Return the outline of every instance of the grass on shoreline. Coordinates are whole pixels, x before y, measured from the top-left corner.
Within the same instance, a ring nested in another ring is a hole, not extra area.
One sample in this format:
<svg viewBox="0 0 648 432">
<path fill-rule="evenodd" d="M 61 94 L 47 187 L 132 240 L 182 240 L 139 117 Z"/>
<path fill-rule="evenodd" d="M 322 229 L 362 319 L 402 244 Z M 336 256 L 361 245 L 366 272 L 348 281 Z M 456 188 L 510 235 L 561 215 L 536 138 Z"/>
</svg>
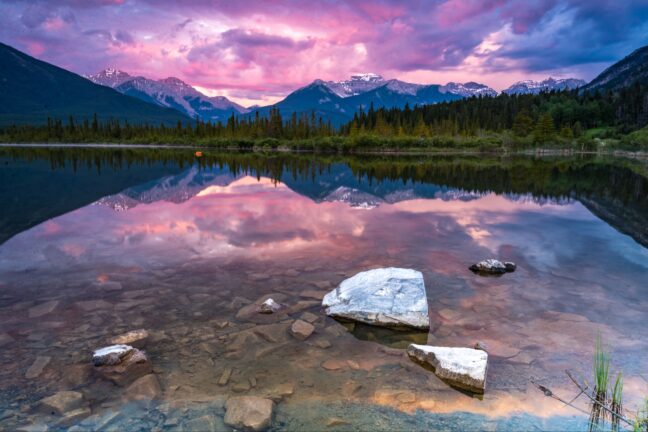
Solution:
<svg viewBox="0 0 648 432">
<path fill-rule="evenodd" d="M 229 150 L 269 150 L 353 153 L 373 152 L 382 153 L 422 153 L 451 152 L 455 153 L 486 152 L 499 153 L 531 151 L 597 153 L 620 151 L 624 152 L 648 152 L 648 131 L 640 130 L 621 139 L 611 138 L 601 138 L 595 134 L 577 139 L 556 138 L 550 142 L 539 143 L 529 138 L 514 137 L 508 134 L 494 134 L 479 136 L 438 136 L 428 137 L 363 135 L 354 137 L 342 136 L 332 136 L 303 139 L 247 138 L 204 138 L 188 135 L 180 135 L 158 136 L 154 134 L 144 137 L 106 139 L 95 137 L 84 139 L 70 139 L 66 137 L 54 140 L 43 137 L 43 139 L 22 140 L 8 135 L 0 135 L 0 144 L 79 144 L 98 145 L 107 144 L 173 146 L 185 146 Z"/>
</svg>

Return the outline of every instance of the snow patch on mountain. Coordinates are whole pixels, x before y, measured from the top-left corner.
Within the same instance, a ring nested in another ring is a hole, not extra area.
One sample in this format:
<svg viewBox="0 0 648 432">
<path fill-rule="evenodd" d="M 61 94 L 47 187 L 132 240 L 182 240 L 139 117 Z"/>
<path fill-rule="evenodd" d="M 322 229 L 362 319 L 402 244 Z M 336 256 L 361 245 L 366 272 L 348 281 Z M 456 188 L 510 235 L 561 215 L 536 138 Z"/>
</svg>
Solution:
<svg viewBox="0 0 648 432">
<path fill-rule="evenodd" d="M 559 79 L 555 79 L 550 77 L 547 79 L 542 81 L 526 80 L 517 82 L 503 91 L 503 93 L 510 94 L 538 94 L 542 92 L 568 90 L 574 89 L 585 85 L 587 83 L 582 80 L 573 78 Z"/>
<path fill-rule="evenodd" d="M 399 94 L 410 95 L 416 95 L 419 89 L 420 89 L 426 86 L 418 84 L 409 83 L 394 79 L 387 81 L 386 88 Z"/>
<path fill-rule="evenodd" d="M 381 75 L 371 73 L 365 73 L 352 75 L 350 79 L 341 81 L 324 81 L 318 80 L 324 85 L 332 91 L 338 96 L 344 98 L 360 94 L 369 91 L 386 84 L 386 82 Z"/>
<path fill-rule="evenodd" d="M 132 76 L 125 72 L 110 68 L 86 77 L 95 83 L 113 88 L 121 93 L 136 97 L 158 105 L 175 109 L 184 113 L 192 118 L 197 117 L 206 121 L 221 121 L 233 113 L 239 114 L 248 112 L 247 109 L 222 96 L 208 97 L 180 79 L 173 77 L 157 80 L 150 79 L 142 76 Z"/>
<path fill-rule="evenodd" d="M 483 96 L 494 97 L 498 95 L 497 91 L 483 84 L 472 82 L 462 83 L 450 82 L 445 85 L 440 87 L 440 91 L 455 94 L 464 97 Z"/>
<path fill-rule="evenodd" d="M 229 169 L 202 169 L 197 166 L 193 166 L 187 170 L 177 175 L 167 176 L 157 180 L 126 189 L 122 192 L 104 197 L 93 204 L 111 208 L 116 211 L 125 211 L 135 207 L 140 204 L 148 204 L 159 201 L 165 201 L 180 204 L 192 198 L 207 187 L 212 186 L 226 187 L 246 174 L 233 175 Z"/>
<path fill-rule="evenodd" d="M 123 83 L 130 80 L 134 78 L 134 77 L 127 73 L 123 71 L 111 68 L 103 70 L 96 74 L 87 75 L 84 77 L 97 84 L 113 88 L 117 87 Z"/>
</svg>

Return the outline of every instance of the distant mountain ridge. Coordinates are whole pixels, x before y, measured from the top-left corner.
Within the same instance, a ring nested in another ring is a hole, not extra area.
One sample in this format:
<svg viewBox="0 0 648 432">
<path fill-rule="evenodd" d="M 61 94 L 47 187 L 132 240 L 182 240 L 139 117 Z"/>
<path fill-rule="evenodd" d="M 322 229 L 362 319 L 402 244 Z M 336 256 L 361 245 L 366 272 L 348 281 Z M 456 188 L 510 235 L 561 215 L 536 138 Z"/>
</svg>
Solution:
<svg viewBox="0 0 648 432">
<path fill-rule="evenodd" d="M 538 94 L 542 92 L 555 91 L 572 90 L 583 86 L 587 84 L 584 80 L 572 78 L 560 79 L 556 79 L 549 77 L 548 79 L 541 81 L 526 80 L 517 82 L 512 85 L 508 88 L 502 91 L 502 93 L 511 94 Z"/>
<path fill-rule="evenodd" d="M 372 105 L 376 108 L 402 108 L 406 106 L 424 105 L 455 100 L 475 96 L 494 96 L 498 93 L 487 86 L 473 82 L 462 84 L 450 82 L 444 86 L 435 84 L 430 85 L 410 83 L 394 79 L 386 80 L 376 73 L 353 74 L 349 80 L 337 81 L 325 81 L 318 79 L 306 86 L 298 89 L 276 104 L 252 110 L 252 115 L 267 115 L 272 107 L 277 108 L 284 117 L 293 113 L 309 115 L 314 112 L 317 116 L 330 121 L 336 127 L 351 120 L 357 111 L 369 109 Z"/>
<path fill-rule="evenodd" d="M 178 121 L 190 120 L 177 111 L 152 105 L 123 95 L 112 89 L 97 85 L 76 74 L 34 58 L 5 44 L 0 43 L 0 125 L 19 124 L 45 124 L 48 117 L 67 120 L 70 115 L 78 121 L 92 118 L 95 113 L 104 121 L 110 118 L 126 120 L 132 123 L 167 124 L 174 124 Z"/>
<path fill-rule="evenodd" d="M 437 84 L 422 84 L 410 83 L 395 79 L 386 80 L 380 75 L 373 73 L 353 74 L 348 80 L 336 81 L 329 81 L 315 80 L 314 83 L 320 83 L 327 87 L 337 95 L 343 98 L 355 96 L 374 90 L 380 87 L 386 86 L 391 90 L 397 93 L 404 94 L 415 95 L 419 89 L 428 86 Z M 497 91 L 485 85 L 473 82 L 469 82 L 465 84 L 450 82 L 440 87 L 442 93 L 449 93 L 459 95 L 463 97 L 480 96 L 497 96 Z"/>
<path fill-rule="evenodd" d="M 629 55 L 606 69 L 583 88 L 585 91 L 608 90 L 617 91 L 623 87 L 627 87 L 637 82 L 648 85 L 648 45 L 634 51 Z"/>
<path fill-rule="evenodd" d="M 247 112 L 245 108 L 222 96 L 212 97 L 207 96 L 197 90 L 190 85 L 177 78 L 173 77 L 157 80 L 150 79 L 142 76 L 133 76 L 123 71 L 110 68 L 101 71 L 96 74 L 86 76 L 91 82 L 113 88 L 121 93 L 155 105 L 176 109 L 191 118 L 199 118 L 205 121 L 224 121 L 233 114 L 237 115 Z"/>
</svg>

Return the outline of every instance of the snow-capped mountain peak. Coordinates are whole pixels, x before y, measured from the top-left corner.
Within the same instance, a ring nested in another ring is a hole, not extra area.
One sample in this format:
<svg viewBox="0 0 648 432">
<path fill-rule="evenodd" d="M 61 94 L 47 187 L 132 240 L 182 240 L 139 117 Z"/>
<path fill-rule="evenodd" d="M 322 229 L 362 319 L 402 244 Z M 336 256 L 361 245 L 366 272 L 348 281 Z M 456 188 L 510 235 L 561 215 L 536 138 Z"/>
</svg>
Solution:
<svg viewBox="0 0 648 432">
<path fill-rule="evenodd" d="M 183 89 L 190 89 L 197 93 L 200 93 L 197 91 L 192 87 L 188 84 L 178 78 L 174 77 L 167 77 L 169 78 L 162 79 L 157 82 L 159 82 L 165 84 L 169 86 L 175 87 Z"/>
<path fill-rule="evenodd" d="M 353 74 L 350 79 L 341 81 L 329 81 L 315 80 L 318 82 L 326 86 L 337 95 L 344 98 L 360 94 L 374 89 L 386 83 L 382 76 L 374 73 L 363 73 L 361 74 Z"/>
<path fill-rule="evenodd" d="M 121 93 L 126 94 L 157 105 L 176 109 L 192 118 L 197 117 L 206 121 L 223 121 L 233 113 L 246 113 L 246 109 L 223 96 L 209 97 L 203 94 L 187 83 L 176 77 L 170 77 L 163 79 L 155 80 L 140 76 L 132 76 L 125 72 L 110 68 L 86 77 L 95 83 L 113 88 Z"/>
<path fill-rule="evenodd" d="M 97 84 L 113 88 L 117 87 L 125 82 L 135 78 L 129 74 L 123 71 L 117 69 L 111 68 L 107 68 L 95 74 L 87 75 L 84 77 Z"/>
<path fill-rule="evenodd" d="M 449 82 L 445 86 L 441 86 L 440 91 L 459 95 L 463 97 L 482 96 L 486 96 L 495 97 L 498 93 L 493 89 L 483 84 L 472 82 L 462 83 Z"/>
<path fill-rule="evenodd" d="M 395 92 L 399 94 L 412 95 L 416 95 L 417 91 L 425 85 L 409 83 L 394 79 L 388 81 L 386 87 L 390 90 Z"/>
<path fill-rule="evenodd" d="M 517 82 L 512 85 L 503 91 L 503 93 L 512 94 L 537 94 L 543 92 L 557 90 L 571 90 L 585 85 L 587 83 L 582 80 L 573 78 L 557 79 L 550 77 L 542 81 L 526 80 Z"/>
</svg>

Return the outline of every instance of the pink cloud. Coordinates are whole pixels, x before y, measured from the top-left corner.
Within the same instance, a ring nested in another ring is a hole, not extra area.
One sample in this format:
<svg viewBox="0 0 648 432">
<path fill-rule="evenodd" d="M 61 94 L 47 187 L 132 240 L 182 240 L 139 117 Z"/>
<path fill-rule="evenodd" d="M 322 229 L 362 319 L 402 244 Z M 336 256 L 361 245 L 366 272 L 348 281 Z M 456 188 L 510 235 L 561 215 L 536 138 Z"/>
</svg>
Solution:
<svg viewBox="0 0 648 432">
<path fill-rule="evenodd" d="M 501 87 L 518 78 L 573 74 L 587 79 L 600 72 L 601 64 L 614 61 L 646 42 L 642 26 L 648 16 L 648 5 L 639 1 L 615 5 L 606 0 L 587 2 L 580 0 L 443 0 L 436 2 L 405 2 L 393 0 L 328 0 L 313 2 L 305 0 L 261 1 L 198 0 L 178 2 L 168 0 L 94 1 L 68 0 L 38 1 L 12 0 L 0 4 L 0 39 L 53 63 L 80 73 L 91 73 L 105 67 L 117 67 L 132 73 L 158 78 L 177 76 L 192 84 L 229 96 L 245 94 L 244 99 L 275 99 L 315 79 L 343 79 L 356 72 L 372 71 L 393 79 L 414 75 L 430 84 L 441 76 L 454 80 L 474 80 Z M 476 50 L 495 35 L 507 33 L 499 45 L 477 55 Z M 532 49 L 539 46 L 553 46 L 551 51 Z M 585 69 L 588 64 L 594 64 L 596 69 Z"/>
</svg>

